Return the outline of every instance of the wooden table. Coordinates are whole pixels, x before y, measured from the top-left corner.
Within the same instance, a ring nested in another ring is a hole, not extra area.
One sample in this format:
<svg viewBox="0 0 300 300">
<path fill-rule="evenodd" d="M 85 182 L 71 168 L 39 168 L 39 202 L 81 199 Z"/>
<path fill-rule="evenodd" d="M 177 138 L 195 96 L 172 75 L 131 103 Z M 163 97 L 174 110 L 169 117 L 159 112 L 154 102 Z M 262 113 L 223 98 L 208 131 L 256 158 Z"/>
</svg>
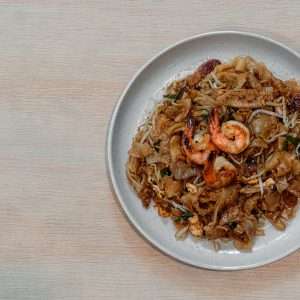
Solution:
<svg viewBox="0 0 300 300">
<path fill-rule="evenodd" d="M 179 263 L 155 250 L 135 232 L 124 217 L 109 185 L 104 162 L 106 128 L 113 106 L 125 85 L 143 63 L 163 48 L 183 38 L 202 32 L 224 29 L 246 30 L 266 34 L 300 50 L 300 34 L 299 1 L 248 1 L 178 1 L 155 0 L 151 1 L 101 1 L 15 0 L 0 2 L 0 56 L 1 60 L 0 77 L 0 188 L 0 299 L 156 299 L 245 299 L 298 299 L 300 291 L 300 252 L 296 253 L 276 263 L 250 271 L 232 272 L 216 272 L 193 268 Z"/>
</svg>

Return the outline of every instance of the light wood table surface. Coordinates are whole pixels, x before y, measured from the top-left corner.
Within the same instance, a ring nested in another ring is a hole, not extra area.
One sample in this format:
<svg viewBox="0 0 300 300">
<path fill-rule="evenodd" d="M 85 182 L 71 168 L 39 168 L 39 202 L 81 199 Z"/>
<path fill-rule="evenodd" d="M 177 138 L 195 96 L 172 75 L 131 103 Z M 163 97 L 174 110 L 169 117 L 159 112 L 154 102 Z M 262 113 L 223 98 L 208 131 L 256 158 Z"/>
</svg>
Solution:
<svg viewBox="0 0 300 300">
<path fill-rule="evenodd" d="M 248 30 L 269 35 L 300 51 L 300 1 L 215 1 L 167 1 L 163 0 L 143 1 L 92 1 L 26 0 L 0 1 L 0 167 L 0 299 L 24 300 L 29 299 L 192 299 L 224 300 L 239 299 L 300 299 L 300 252 L 296 253 L 278 262 L 253 270 L 237 272 L 216 272 L 193 268 L 179 263 L 157 251 L 142 239 L 128 223 L 121 211 L 110 187 L 105 168 L 105 136 L 107 124 L 113 107 L 122 90 L 139 67 L 152 56 L 170 44 L 192 35 L 213 30 L 230 29 Z"/>
</svg>

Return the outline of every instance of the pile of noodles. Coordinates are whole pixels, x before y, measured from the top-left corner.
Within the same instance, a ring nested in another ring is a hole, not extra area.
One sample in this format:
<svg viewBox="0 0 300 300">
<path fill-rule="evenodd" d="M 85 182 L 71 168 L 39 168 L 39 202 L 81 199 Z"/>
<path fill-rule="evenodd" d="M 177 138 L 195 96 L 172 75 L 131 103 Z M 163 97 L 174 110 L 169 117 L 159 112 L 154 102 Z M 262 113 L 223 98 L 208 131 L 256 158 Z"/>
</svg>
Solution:
<svg viewBox="0 0 300 300">
<path fill-rule="evenodd" d="M 277 230 L 284 230 L 288 222 L 295 214 L 300 192 L 300 163 L 298 156 L 300 148 L 300 85 L 294 80 L 282 81 L 274 76 L 263 63 L 259 63 L 250 57 L 237 57 L 228 63 L 222 63 L 217 60 L 210 60 L 202 65 L 192 74 L 181 80 L 172 82 L 167 88 L 162 102 L 157 105 L 151 115 L 139 129 L 133 140 L 127 164 L 127 178 L 146 208 L 152 203 L 157 209 L 159 216 L 171 218 L 176 226 L 176 239 L 184 239 L 189 233 L 195 237 L 209 239 L 219 245 L 219 241 L 233 241 L 235 247 L 241 250 L 251 250 L 255 237 L 264 234 L 264 222 L 266 218 Z M 250 131 L 250 144 L 242 153 L 235 155 L 220 151 L 219 154 L 235 165 L 238 174 L 233 182 L 221 188 L 213 188 L 206 185 L 203 176 L 203 166 L 195 164 L 188 159 L 182 148 L 182 137 L 188 114 L 196 120 L 195 134 L 209 132 L 208 126 L 211 110 L 216 107 L 221 108 L 221 122 L 235 120 L 244 124 Z"/>
</svg>

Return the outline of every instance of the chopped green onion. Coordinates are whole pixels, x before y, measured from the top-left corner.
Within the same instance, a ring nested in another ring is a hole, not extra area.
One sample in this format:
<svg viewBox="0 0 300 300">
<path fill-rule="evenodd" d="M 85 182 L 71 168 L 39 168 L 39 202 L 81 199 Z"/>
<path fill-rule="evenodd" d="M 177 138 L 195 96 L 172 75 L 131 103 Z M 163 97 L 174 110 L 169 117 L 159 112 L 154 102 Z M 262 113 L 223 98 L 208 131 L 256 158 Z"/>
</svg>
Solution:
<svg viewBox="0 0 300 300">
<path fill-rule="evenodd" d="M 164 95 L 165 98 L 174 99 L 172 100 L 177 100 L 181 98 L 184 92 L 184 89 L 180 89 L 178 93 L 176 94 L 168 94 Z"/>
<path fill-rule="evenodd" d="M 167 94 L 163 96 L 166 98 L 172 99 L 176 100 L 177 99 L 177 95 Z"/>
<path fill-rule="evenodd" d="M 209 111 L 205 109 L 205 110 L 202 111 L 205 112 L 202 116 L 204 120 L 204 121 L 208 121 L 209 117 Z"/>
<path fill-rule="evenodd" d="M 288 141 L 286 138 L 283 143 L 282 148 L 284 151 L 288 151 Z"/>
<path fill-rule="evenodd" d="M 191 211 L 186 210 L 186 211 L 182 213 L 182 215 L 175 218 L 174 220 L 175 222 L 179 222 L 183 220 L 184 221 L 188 220 L 189 218 L 193 216 L 193 213 L 189 212 Z"/>
<path fill-rule="evenodd" d="M 286 138 L 286 142 L 295 145 L 293 146 L 297 146 L 300 142 L 300 138 L 291 136 L 292 135 L 287 135 Z"/>
<path fill-rule="evenodd" d="M 160 149 L 160 144 L 161 140 L 156 141 L 153 145 L 154 147 L 154 148 L 158 153 Z"/>
<path fill-rule="evenodd" d="M 171 172 L 169 168 L 167 167 L 163 169 L 160 171 L 160 173 L 162 177 L 167 176 L 171 176 L 172 173 Z"/>
<path fill-rule="evenodd" d="M 237 222 L 233 221 L 232 221 L 228 223 L 228 227 L 229 226 L 231 230 L 235 229 L 236 225 L 237 227 Z"/>
</svg>

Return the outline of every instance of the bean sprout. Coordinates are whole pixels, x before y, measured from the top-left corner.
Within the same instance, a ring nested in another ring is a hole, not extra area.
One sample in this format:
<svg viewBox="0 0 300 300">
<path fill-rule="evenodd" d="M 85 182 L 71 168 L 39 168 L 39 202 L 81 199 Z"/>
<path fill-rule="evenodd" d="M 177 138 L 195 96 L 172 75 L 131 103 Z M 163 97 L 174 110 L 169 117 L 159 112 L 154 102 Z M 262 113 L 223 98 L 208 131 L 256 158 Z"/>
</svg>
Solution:
<svg viewBox="0 0 300 300">
<path fill-rule="evenodd" d="M 268 143 L 271 143 L 275 141 L 278 137 L 284 136 L 288 133 L 286 132 L 282 132 L 280 133 L 279 133 L 275 135 L 271 138 L 265 141 Z"/>
<path fill-rule="evenodd" d="M 284 117 L 278 113 L 263 109 L 258 109 L 254 111 L 250 116 L 248 120 L 248 123 L 252 123 L 251 122 L 256 115 L 259 114 L 264 114 L 277 117 L 282 119 Z"/>
</svg>

